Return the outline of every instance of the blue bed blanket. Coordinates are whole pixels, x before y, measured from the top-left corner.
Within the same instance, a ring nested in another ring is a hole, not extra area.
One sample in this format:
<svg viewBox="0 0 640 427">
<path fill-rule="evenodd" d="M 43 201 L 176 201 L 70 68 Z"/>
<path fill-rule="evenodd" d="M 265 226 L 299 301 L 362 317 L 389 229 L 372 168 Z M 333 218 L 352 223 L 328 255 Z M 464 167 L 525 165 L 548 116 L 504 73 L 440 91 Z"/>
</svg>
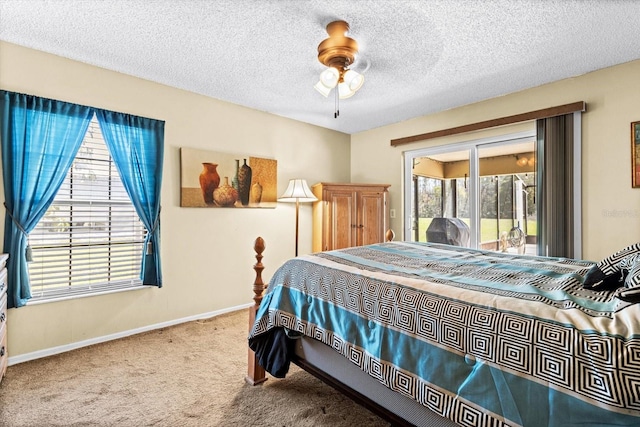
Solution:
<svg viewBox="0 0 640 427">
<path fill-rule="evenodd" d="M 259 361 L 269 372 L 284 376 L 292 349 L 282 348 L 283 337 L 274 330 L 293 332 L 321 340 L 389 388 L 414 399 L 439 414 L 464 426 L 640 426 L 640 305 L 621 302 L 610 292 L 595 292 L 582 288 L 583 275 L 594 263 L 587 261 L 505 254 L 437 244 L 392 242 L 307 255 L 289 260 L 274 273 L 249 335 L 249 346 L 264 357 Z M 276 361 L 268 355 L 279 355 Z"/>
</svg>

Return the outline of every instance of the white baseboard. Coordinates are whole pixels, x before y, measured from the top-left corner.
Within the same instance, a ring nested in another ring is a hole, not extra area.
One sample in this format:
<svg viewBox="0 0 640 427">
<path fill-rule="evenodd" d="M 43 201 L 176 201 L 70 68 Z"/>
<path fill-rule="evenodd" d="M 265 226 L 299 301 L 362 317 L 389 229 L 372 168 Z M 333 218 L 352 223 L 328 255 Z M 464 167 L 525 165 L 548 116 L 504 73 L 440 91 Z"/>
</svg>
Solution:
<svg viewBox="0 0 640 427">
<path fill-rule="evenodd" d="M 183 318 L 146 326 L 103 336 L 45 349 L 8 358 L 8 364 L 9 366 L 57 354 L 100 343 L 162 328 L 192 321 L 206 319 L 251 307 L 255 303 L 248 303 L 242 305 L 206 313 L 191 316 Z"/>
</svg>

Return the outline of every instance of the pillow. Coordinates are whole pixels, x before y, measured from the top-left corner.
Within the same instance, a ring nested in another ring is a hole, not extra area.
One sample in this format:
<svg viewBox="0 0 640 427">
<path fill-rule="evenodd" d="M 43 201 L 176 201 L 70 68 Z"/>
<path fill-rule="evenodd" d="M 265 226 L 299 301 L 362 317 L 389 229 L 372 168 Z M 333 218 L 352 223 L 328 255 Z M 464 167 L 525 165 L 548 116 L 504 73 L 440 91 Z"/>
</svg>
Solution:
<svg viewBox="0 0 640 427">
<path fill-rule="evenodd" d="M 623 284 L 623 270 L 620 264 L 622 260 L 632 255 L 640 255 L 640 242 L 625 248 L 600 261 L 588 271 L 584 278 L 583 287 L 587 289 L 598 290 L 608 290 L 617 288 Z"/>
<path fill-rule="evenodd" d="M 620 289 L 616 292 L 616 297 L 624 301 L 633 303 L 640 302 L 640 256 L 636 256 L 631 260 L 625 259 L 625 263 L 629 264 L 630 263 L 627 276 L 624 281 L 624 287 Z"/>
</svg>

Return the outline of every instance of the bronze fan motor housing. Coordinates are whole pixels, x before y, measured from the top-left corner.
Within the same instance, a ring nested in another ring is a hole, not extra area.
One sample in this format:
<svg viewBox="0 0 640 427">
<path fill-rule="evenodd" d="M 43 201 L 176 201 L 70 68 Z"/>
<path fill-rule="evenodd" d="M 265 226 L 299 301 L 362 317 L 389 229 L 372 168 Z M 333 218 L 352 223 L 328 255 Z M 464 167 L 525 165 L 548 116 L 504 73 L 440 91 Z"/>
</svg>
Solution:
<svg viewBox="0 0 640 427">
<path fill-rule="evenodd" d="M 318 47 L 318 60 L 327 67 L 335 67 L 340 73 L 340 80 L 342 80 L 343 75 L 346 70 L 355 60 L 355 56 L 358 52 L 358 43 L 353 39 L 345 35 L 349 30 L 349 24 L 344 21 L 335 21 L 328 24 L 326 28 L 329 37 L 320 43 Z"/>
</svg>

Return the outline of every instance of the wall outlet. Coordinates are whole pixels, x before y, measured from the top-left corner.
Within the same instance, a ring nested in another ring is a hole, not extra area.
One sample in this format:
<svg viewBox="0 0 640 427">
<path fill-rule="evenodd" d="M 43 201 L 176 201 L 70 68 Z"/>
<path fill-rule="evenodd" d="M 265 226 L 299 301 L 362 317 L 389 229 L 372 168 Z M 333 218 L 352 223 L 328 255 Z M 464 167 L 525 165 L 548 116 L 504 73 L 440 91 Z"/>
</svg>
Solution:
<svg viewBox="0 0 640 427">
<path fill-rule="evenodd" d="M 390 209 L 390 218 L 395 218 L 396 216 L 396 210 L 394 209 Z"/>
</svg>

